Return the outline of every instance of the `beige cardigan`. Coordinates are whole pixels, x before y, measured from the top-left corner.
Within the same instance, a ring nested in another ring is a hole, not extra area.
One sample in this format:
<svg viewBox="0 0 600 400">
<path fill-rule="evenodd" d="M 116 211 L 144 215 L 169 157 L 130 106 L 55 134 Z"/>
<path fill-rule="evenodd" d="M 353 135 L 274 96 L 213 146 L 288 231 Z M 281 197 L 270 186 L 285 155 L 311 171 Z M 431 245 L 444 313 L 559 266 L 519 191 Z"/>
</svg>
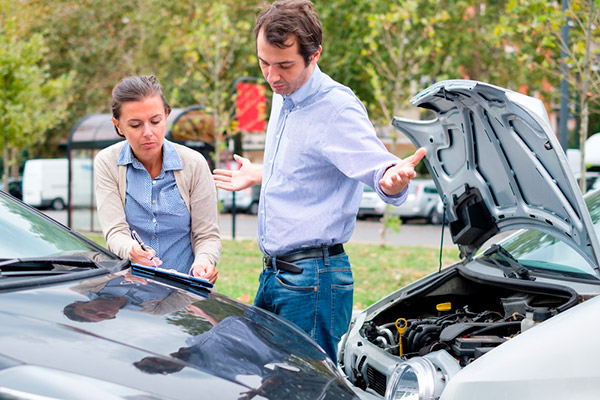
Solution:
<svg viewBox="0 0 600 400">
<path fill-rule="evenodd" d="M 221 250 L 221 242 L 219 233 L 216 188 L 207 162 L 201 154 L 184 146 L 172 143 L 183 164 L 183 169 L 173 171 L 177 186 L 191 216 L 191 240 L 194 256 L 194 265 L 217 264 Z M 127 165 L 117 165 L 118 156 L 126 141 L 122 141 L 100 151 L 96 156 L 94 162 L 94 176 L 96 200 L 99 218 L 108 249 L 123 258 L 129 259 L 129 251 L 133 243 L 129 226 L 126 220 L 124 208 L 126 196 L 126 177 Z"/>
</svg>

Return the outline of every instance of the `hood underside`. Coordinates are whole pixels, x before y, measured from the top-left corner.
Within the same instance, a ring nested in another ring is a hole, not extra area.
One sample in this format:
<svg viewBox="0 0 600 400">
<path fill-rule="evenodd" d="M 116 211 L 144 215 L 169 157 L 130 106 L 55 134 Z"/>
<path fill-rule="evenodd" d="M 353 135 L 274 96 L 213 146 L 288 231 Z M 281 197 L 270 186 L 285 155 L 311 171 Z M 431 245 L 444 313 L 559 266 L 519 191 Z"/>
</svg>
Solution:
<svg viewBox="0 0 600 400">
<path fill-rule="evenodd" d="M 438 83 L 422 91 L 410 101 L 413 105 L 432 110 L 438 118 L 427 121 L 418 121 L 396 118 L 391 123 L 409 138 L 416 147 L 424 147 L 428 151 L 424 161 L 445 204 L 453 240 L 466 258 L 472 258 L 482 244 L 497 233 L 524 228 L 542 231 L 566 242 L 585 258 L 594 268 L 598 269 L 599 251 L 598 243 L 589 214 L 560 144 L 552 130 L 543 103 L 537 99 L 481 82 L 461 80 L 451 80 Z"/>
</svg>

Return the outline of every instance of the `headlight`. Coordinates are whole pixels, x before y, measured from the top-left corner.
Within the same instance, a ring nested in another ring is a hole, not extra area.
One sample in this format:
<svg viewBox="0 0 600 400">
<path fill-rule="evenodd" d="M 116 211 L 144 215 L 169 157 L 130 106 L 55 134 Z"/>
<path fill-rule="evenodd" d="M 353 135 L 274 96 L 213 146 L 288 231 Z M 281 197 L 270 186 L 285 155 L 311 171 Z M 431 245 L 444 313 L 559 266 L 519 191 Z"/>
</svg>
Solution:
<svg viewBox="0 0 600 400">
<path fill-rule="evenodd" d="M 448 380 L 461 369 L 457 361 L 444 351 L 439 351 L 428 354 L 426 357 L 415 357 L 397 366 L 389 379 L 385 395 L 385 400 L 426 400 L 437 399 L 441 394 Z"/>
<path fill-rule="evenodd" d="M 427 400 L 433 398 L 435 381 L 434 379 L 435 371 L 435 367 L 429 360 L 422 358 L 417 358 L 399 365 L 394 371 L 391 377 L 386 391 L 385 400 Z"/>
</svg>

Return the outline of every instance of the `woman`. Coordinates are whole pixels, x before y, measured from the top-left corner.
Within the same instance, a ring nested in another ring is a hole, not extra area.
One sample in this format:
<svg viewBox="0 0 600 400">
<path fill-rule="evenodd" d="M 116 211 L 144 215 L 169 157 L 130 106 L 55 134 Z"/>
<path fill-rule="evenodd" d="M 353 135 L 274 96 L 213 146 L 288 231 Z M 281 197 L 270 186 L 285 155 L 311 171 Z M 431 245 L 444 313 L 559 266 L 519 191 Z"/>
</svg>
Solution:
<svg viewBox="0 0 600 400">
<path fill-rule="evenodd" d="M 218 222 L 216 188 L 208 165 L 202 154 L 164 139 L 170 108 L 163 96 L 161 86 L 153 76 L 138 76 L 123 79 L 112 91 L 112 120 L 118 134 L 126 139 L 99 152 L 94 161 L 95 190 L 99 217 L 108 248 L 120 256 L 142 265 L 158 265 L 207 279 L 214 283 L 217 277 L 216 266 L 221 250 Z M 152 249 L 146 251 L 131 236 L 133 230 L 137 231 L 143 242 Z"/>
</svg>

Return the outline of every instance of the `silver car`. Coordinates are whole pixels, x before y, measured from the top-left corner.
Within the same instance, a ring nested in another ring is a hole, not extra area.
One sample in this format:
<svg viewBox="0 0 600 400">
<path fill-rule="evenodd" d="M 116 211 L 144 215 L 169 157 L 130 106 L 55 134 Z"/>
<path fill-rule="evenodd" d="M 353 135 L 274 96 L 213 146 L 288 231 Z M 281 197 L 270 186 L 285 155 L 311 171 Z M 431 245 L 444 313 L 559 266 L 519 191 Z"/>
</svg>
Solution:
<svg viewBox="0 0 600 400">
<path fill-rule="evenodd" d="M 363 219 L 370 217 L 374 217 L 379 218 L 383 216 L 387 206 L 388 206 L 379 196 L 373 189 L 365 185 L 363 191 L 363 195 L 362 195 L 358 213 L 356 218 Z"/>
<path fill-rule="evenodd" d="M 429 179 L 415 179 L 411 181 L 407 198 L 405 202 L 399 206 L 390 208 L 390 214 L 400 216 L 403 220 L 423 218 L 429 223 L 438 224 L 442 222 L 440 214 L 436 208 L 440 201 L 440 196 L 433 180 Z"/>
<path fill-rule="evenodd" d="M 427 121 L 394 120 L 393 125 L 407 135 L 415 145 L 427 149 L 425 162 L 444 201 L 451 234 L 461 253 L 461 261 L 406 286 L 380 300 L 356 316 L 340 345 L 340 365 L 350 381 L 371 397 L 381 399 L 424 399 L 589 398 L 588 393 L 600 393 L 600 381 L 595 367 L 598 353 L 592 334 L 585 341 L 580 330 L 598 329 L 594 322 L 599 302 L 581 303 L 600 294 L 600 248 L 595 229 L 600 231 L 600 191 L 588 192 L 585 202 L 550 124 L 542 101 L 480 82 L 458 80 L 441 82 L 421 92 L 411 100 L 413 104 L 434 111 L 438 118 Z M 570 391 L 568 396 L 554 395 L 547 388 L 564 384 Z M 480 252 L 480 248 L 500 234 L 504 239 Z M 532 377 L 531 382 L 516 379 Z"/>
</svg>

